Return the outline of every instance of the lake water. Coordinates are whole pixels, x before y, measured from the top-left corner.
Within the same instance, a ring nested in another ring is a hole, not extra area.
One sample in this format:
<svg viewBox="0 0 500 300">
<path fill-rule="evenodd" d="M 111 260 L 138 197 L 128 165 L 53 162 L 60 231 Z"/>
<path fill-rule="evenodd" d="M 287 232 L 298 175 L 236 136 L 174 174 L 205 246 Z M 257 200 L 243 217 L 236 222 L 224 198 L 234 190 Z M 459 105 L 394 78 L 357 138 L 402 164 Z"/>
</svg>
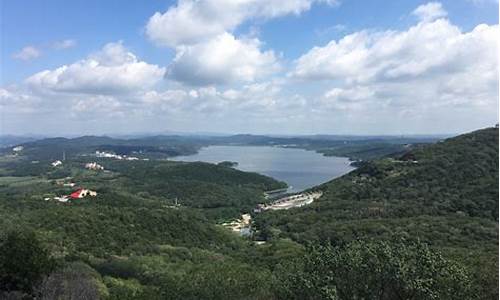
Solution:
<svg viewBox="0 0 500 300">
<path fill-rule="evenodd" d="M 264 146 L 209 146 L 201 149 L 198 154 L 186 156 L 179 156 L 171 159 L 179 161 L 187 161 L 191 162 L 198 161 L 217 163 L 224 161 L 229 161 L 238 162 L 237 169 L 244 171 L 255 172 L 266 175 L 285 182 L 290 186 L 290 192 L 297 192 L 320 184 L 345 174 L 355 169 L 349 165 L 349 159 L 342 157 L 326 157 L 313 151 L 307 151 L 302 149 L 284 148 Z"/>
</svg>

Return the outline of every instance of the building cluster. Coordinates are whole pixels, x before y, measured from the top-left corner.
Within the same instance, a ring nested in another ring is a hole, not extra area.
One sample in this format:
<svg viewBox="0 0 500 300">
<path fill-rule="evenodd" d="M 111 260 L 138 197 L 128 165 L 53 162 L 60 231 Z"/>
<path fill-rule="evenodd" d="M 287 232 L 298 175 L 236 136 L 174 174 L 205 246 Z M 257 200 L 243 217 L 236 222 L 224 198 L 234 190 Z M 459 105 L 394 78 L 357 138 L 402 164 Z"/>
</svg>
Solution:
<svg viewBox="0 0 500 300">
<path fill-rule="evenodd" d="M 97 196 L 97 193 L 98 192 L 87 189 L 82 189 L 79 189 L 70 194 L 70 198 L 75 199 L 80 199 L 85 197 L 88 196 L 94 197 Z"/>
<path fill-rule="evenodd" d="M 304 206 L 310 204 L 322 196 L 322 192 L 309 192 L 296 194 L 284 197 L 279 199 L 275 201 L 270 204 L 258 204 L 254 210 L 255 214 L 266 210 L 286 210 L 291 208 Z"/>
<path fill-rule="evenodd" d="M 104 170 L 104 167 L 96 162 L 90 162 L 92 163 L 87 163 L 85 164 L 85 168 L 91 170 Z"/>
<path fill-rule="evenodd" d="M 57 201 L 60 202 L 65 203 L 72 199 L 80 199 L 84 198 L 88 196 L 92 197 L 96 197 L 98 192 L 94 191 L 88 189 L 80 188 L 73 192 L 69 195 L 65 195 L 53 197 L 52 199 Z M 47 201 L 51 199 L 50 197 L 47 197 L 43 200 Z"/>
<path fill-rule="evenodd" d="M 103 158 L 112 158 L 122 160 L 139 160 L 139 158 L 131 156 L 121 155 L 116 154 L 107 152 L 96 151 L 95 153 L 96 157 Z"/>
</svg>

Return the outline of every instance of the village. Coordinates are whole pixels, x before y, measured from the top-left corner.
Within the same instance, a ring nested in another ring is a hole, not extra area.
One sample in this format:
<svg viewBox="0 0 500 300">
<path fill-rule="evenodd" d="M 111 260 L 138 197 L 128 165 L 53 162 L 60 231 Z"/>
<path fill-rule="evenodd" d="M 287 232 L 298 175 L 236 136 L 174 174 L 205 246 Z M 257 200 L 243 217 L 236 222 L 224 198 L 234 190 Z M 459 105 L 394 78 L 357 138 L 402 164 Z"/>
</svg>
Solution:
<svg viewBox="0 0 500 300">
<path fill-rule="evenodd" d="M 62 195 L 51 197 L 45 197 L 44 199 L 45 201 L 54 200 L 59 202 L 64 203 L 70 202 L 70 200 L 80 199 L 88 197 L 97 197 L 97 192 L 83 187 L 79 187 L 71 193 L 67 195 Z M 137 157 L 132 156 L 120 155 L 113 153 L 101 151 L 95 151 L 95 157 L 100 158 L 108 158 L 120 160 L 135 161 L 140 159 Z M 89 162 L 84 165 L 84 169 L 95 171 L 105 171 L 103 166 L 96 162 Z M 60 186 L 67 187 L 74 187 L 78 185 L 73 182 L 69 181 L 72 177 L 67 177 L 65 178 L 56 180 L 56 184 Z M 65 152 L 63 152 L 62 160 L 56 160 L 51 163 L 52 167 L 56 168 L 62 166 L 65 159 Z M 17 146 L 12 149 L 14 153 L 18 154 L 25 148 L 22 146 Z M 145 158 L 141 160 L 148 160 L 150 159 Z"/>
<path fill-rule="evenodd" d="M 97 192 L 83 187 L 79 187 L 68 195 L 61 195 L 52 197 L 44 197 L 44 201 L 54 200 L 63 203 L 67 203 L 71 200 L 82 199 L 88 197 L 97 197 Z M 65 187 L 69 187 L 74 188 L 77 184 L 71 181 L 72 177 L 67 177 L 65 178 L 55 180 L 56 185 Z M 104 167 L 96 162 L 85 163 L 84 167 L 85 169 L 95 171 L 103 171 Z M 63 156 L 63 161 L 57 160 L 51 163 L 52 167 L 57 168 L 63 165 L 64 155 Z"/>
<path fill-rule="evenodd" d="M 45 197 L 42 199 L 46 201 L 53 200 L 63 203 L 67 203 L 72 200 L 81 199 L 88 197 L 97 197 L 97 192 L 87 188 L 82 187 L 78 187 L 72 192 L 66 195 L 59 195 L 51 197 Z M 113 159 L 122 160 L 133 161 L 140 160 L 140 158 L 132 156 L 120 155 L 113 153 L 102 151 L 95 151 L 95 158 L 109 158 Z M 77 185 L 76 183 L 71 181 L 72 177 L 67 177 L 65 178 L 56 180 L 55 183 L 59 186 L 75 188 Z M 89 162 L 84 165 L 85 169 L 93 171 L 105 171 L 103 166 L 96 162 Z M 65 151 L 63 151 L 61 160 L 56 160 L 50 163 L 53 168 L 62 167 L 66 159 L 66 155 Z M 13 154 L 15 156 L 19 155 L 24 149 L 24 146 L 17 146 L 12 148 Z M 149 160 L 148 158 L 144 158 L 141 160 Z M 38 161 L 32 161 L 32 163 L 38 163 Z"/>
</svg>

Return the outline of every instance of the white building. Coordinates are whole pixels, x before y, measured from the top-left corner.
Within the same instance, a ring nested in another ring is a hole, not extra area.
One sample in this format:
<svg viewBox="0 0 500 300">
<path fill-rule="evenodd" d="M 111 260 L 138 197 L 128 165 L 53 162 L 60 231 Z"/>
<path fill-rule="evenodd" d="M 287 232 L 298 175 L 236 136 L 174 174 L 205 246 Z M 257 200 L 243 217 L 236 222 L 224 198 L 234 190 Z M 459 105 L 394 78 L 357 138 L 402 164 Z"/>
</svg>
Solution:
<svg viewBox="0 0 500 300">
<path fill-rule="evenodd" d="M 104 167 L 96 162 L 91 162 L 93 163 L 87 163 L 85 164 L 85 168 L 91 170 L 104 170 Z"/>
<path fill-rule="evenodd" d="M 56 200 L 60 202 L 64 202 L 62 203 L 68 202 L 69 198 L 66 196 L 63 196 L 59 197 L 54 197 L 54 200 Z"/>
<path fill-rule="evenodd" d="M 115 154 L 111 153 L 105 152 L 96 151 L 96 157 L 105 158 L 109 158 L 122 159 L 124 158 L 120 155 Z"/>
<path fill-rule="evenodd" d="M 62 165 L 62 161 L 58 160 L 55 161 L 51 163 L 53 167 L 58 167 L 56 166 Z"/>
</svg>

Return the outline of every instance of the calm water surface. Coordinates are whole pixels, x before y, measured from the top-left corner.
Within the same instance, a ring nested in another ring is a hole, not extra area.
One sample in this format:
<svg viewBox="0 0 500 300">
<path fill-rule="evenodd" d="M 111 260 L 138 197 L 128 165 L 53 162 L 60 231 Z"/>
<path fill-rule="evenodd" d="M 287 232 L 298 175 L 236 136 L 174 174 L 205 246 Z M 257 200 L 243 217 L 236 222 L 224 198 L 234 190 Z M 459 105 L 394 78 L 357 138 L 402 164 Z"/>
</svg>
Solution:
<svg viewBox="0 0 500 300">
<path fill-rule="evenodd" d="M 284 148 L 264 146 L 209 146 L 201 149 L 198 154 L 186 156 L 181 156 L 173 158 L 173 160 L 190 162 L 199 161 L 214 163 L 225 161 L 239 162 L 236 168 L 240 170 L 260 173 L 285 182 L 290 186 L 290 192 L 297 192 L 317 185 L 343 175 L 354 169 L 350 166 L 347 158 L 341 157 L 326 157 L 313 151 L 308 151 L 301 149 Z"/>
</svg>

